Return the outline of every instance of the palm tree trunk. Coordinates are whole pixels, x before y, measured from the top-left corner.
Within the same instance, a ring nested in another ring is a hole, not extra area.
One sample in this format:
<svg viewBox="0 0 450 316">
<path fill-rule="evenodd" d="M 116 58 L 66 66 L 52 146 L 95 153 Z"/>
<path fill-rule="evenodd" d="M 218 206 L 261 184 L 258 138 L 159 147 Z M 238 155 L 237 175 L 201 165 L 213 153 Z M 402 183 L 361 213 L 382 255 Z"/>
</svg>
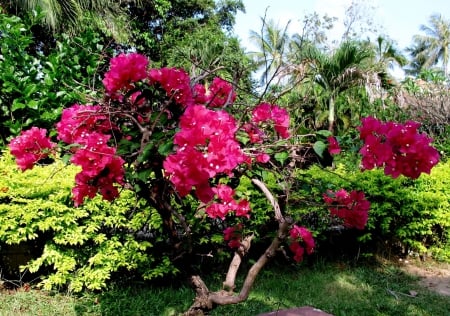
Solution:
<svg viewBox="0 0 450 316">
<path fill-rule="evenodd" d="M 330 96 L 329 101 L 329 105 L 328 112 L 329 110 L 328 119 L 328 124 L 329 122 L 328 130 L 332 132 L 334 132 L 335 118 L 335 106 L 334 97 L 332 96 Z"/>
</svg>

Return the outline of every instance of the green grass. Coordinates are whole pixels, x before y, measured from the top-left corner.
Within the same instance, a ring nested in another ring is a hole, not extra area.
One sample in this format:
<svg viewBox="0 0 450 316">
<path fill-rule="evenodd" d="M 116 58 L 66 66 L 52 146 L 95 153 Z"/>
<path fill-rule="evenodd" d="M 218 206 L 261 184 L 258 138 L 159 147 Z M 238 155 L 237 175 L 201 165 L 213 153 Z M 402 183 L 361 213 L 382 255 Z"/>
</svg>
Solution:
<svg viewBox="0 0 450 316">
<path fill-rule="evenodd" d="M 231 316 L 253 316 L 265 312 L 292 307 L 308 305 L 321 309 L 337 316 L 413 315 L 450 316 L 450 297 L 441 296 L 417 285 L 417 278 L 407 275 L 397 268 L 392 266 L 369 267 L 365 266 L 350 267 L 342 264 L 318 264 L 313 267 L 285 268 L 272 266 L 260 275 L 248 300 L 238 305 L 222 306 L 215 309 L 210 316 L 226 315 Z M 60 294 L 52 296 L 38 291 L 22 292 L 12 295 L 0 294 L 0 316 L 25 315 L 93 315 L 130 316 L 147 315 L 164 316 L 177 315 L 188 308 L 194 297 L 193 291 L 188 287 L 147 287 L 131 284 L 125 287 L 117 287 L 99 294 L 85 294 L 81 297 Z M 220 286 L 221 282 L 219 275 L 206 280 L 211 290 L 215 290 L 214 285 Z M 410 297 L 398 293 L 409 294 L 410 289 L 418 292 L 417 297 Z M 398 298 L 388 292 L 392 290 Z"/>
</svg>

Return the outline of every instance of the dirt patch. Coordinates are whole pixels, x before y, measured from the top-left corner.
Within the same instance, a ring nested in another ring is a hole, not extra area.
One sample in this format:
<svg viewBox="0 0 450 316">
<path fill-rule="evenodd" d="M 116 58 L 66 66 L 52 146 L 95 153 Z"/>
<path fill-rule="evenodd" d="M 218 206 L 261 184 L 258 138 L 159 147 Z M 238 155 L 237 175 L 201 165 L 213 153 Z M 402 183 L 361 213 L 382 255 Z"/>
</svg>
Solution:
<svg viewBox="0 0 450 316">
<path fill-rule="evenodd" d="M 450 264 L 440 264 L 432 263 L 432 264 L 404 261 L 401 266 L 404 271 L 408 273 L 419 277 L 420 279 L 419 283 L 423 286 L 442 295 L 450 296 Z"/>
</svg>

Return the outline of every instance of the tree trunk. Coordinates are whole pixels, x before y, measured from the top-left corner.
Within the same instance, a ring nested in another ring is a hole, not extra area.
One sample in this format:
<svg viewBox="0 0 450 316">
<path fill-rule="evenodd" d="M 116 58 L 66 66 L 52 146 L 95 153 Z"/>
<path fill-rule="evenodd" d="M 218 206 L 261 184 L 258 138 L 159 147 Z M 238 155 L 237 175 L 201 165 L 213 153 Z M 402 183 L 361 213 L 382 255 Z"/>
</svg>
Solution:
<svg viewBox="0 0 450 316">
<path fill-rule="evenodd" d="M 277 234 L 268 248 L 252 266 L 248 272 L 241 290 L 237 296 L 233 293 L 235 278 L 242 258 L 249 250 L 253 235 L 247 237 L 243 240 L 240 249 L 236 251 L 233 259 L 230 264 L 226 279 L 223 285 L 223 289 L 215 292 L 210 292 L 206 285 L 203 281 L 200 276 L 191 276 L 191 283 L 196 292 L 196 297 L 193 304 L 183 316 L 196 316 L 203 315 L 218 305 L 223 305 L 236 304 L 244 301 L 248 298 L 249 294 L 258 274 L 268 261 L 275 256 L 281 245 L 285 240 L 289 234 L 289 230 L 294 221 L 290 217 L 284 218 L 281 213 L 278 203 L 264 184 L 260 180 L 253 179 L 252 182 L 262 190 L 271 204 L 274 210 L 276 218 L 279 224 Z"/>
<path fill-rule="evenodd" d="M 329 100 L 329 107 L 328 112 L 329 110 L 328 119 L 328 125 L 329 123 L 328 130 L 333 133 L 334 133 L 334 127 L 336 118 L 335 117 L 335 105 L 334 98 L 332 95 Z"/>
</svg>

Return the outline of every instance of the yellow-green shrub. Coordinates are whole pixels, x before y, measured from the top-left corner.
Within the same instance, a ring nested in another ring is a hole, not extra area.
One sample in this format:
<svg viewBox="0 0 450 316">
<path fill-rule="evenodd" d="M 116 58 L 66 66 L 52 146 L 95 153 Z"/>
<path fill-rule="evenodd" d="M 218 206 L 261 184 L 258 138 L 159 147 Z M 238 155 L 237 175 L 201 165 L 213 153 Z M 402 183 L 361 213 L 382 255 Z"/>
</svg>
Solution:
<svg viewBox="0 0 450 316">
<path fill-rule="evenodd" d="M 133 192 L 125 190 L 121 193 L 121 197 L 112 203 L 96 198 L 79 207 L 74 208 L 71 198 L 71 189 L 74 184 L 74 175 L 79 171 L 76 167 L 64 165 L 61 161 L 45 166 L 38 166 L 24 173 L 18 170 L 11 155 L 5 152 L 0 158 L 0 246 L 23 244 L 39 238 L 43 240 L 43 253 L 22 268 L 35 272 L 45 267 L 50 268 L 50 272 L 43 280 L 43 285 L 48 289 L 58 286 L 67 286 L 74 291 L 79 291 L 84 288 L 97 289 L 105 287 L 113 272 L 128 271 L 139 272 L 143 277 L 149 279 L 177 272 L 164 254 L 152 256 L 153 245 L 148 239 L 138 238 L 138 231 L 144 227 L 155 232 L 161 229 L 161 220 L 157 212 L 136 202 Z"/>
</svg>

